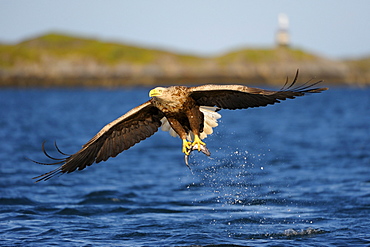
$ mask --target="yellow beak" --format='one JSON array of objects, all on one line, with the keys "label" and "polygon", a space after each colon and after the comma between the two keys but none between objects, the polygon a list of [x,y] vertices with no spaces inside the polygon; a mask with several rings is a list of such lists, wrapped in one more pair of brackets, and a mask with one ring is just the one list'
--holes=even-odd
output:
[{"label": "yellow beak", "polygon": [[152,89],[149,93],[149,97],[152,97],[159,96],[162,94],[156,89]]}]

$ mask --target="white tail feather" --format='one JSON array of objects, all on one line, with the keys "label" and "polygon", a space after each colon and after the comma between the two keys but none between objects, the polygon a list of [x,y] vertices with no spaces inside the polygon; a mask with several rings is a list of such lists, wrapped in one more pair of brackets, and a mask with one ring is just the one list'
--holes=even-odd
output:
[{"label": "white tail feather", "polygon": [[[218,126],[217,120],[222,117],[221,116],[221,115],[215,111],[219,108],[215,107],[200,106],[200,110],[204,115],[204,126],[203,131],[204,132],[200,133],[200,139],[204,139],[209,135],[213,133],[213,128]],[[175,137],[179,136],[178,135],[173,129],[170,125],[166,117],[163,117],[161,120],[162,124],[161,129],[164,131],[168,131],[171,136]],[[194,139],[194,135],[192,131],[191,130],[187,137],[188,141],[193,141]]]},{"label": "white tail feather", "polygon": [[179,136],[178,135],[173,129],[170,125],[166,117],[163,117],[161,120],[162,124],[161,127],[162,131],[168,131],[171,136],[175,137]]}]

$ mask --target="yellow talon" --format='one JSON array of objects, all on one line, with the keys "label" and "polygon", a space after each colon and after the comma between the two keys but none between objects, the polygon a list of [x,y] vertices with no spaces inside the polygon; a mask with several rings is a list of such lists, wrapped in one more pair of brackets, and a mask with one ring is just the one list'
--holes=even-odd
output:
[{"label": "yellow talon", "polygon": [[192,144],[192,147],[196,145],[198,145],[197,147],[198,151],[201,151],[201,145],[205,145],[204,141],[203,143],[202,141],[197,134],[196,136],[195,134],[194,139],[194,140]]},{"label": "yellow talon", "polygon": [[191,147],[191,142],[189,142],[185,139],[183,139],[183,141],[182,152],[186,154],[187,155],[191,154],[190,153]]}]

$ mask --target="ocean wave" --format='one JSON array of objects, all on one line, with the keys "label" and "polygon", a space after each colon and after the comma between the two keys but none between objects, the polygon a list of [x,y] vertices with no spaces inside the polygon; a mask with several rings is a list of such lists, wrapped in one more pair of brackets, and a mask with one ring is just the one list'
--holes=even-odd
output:
[{"label": "ocean wave", "polygon": [[27,197],[17,197],[11,198],[13,197],[6,198],[8,197],[3,197],[1,198],[0,199],[0,205],[33,205],[37,204],[37,202],[32,200]]}]

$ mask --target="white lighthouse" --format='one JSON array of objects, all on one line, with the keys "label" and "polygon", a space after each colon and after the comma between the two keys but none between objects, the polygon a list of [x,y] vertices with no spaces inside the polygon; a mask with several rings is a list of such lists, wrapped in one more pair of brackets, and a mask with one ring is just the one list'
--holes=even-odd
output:
[{"label": "white lighthouse", "polygon": [[279,47],[288,47],[290,44],[290,38],[288,30],[289,26],[289,20],[287,15],[282,13],[281,12],[278,16],[278,30],[276,36],[276,42]]}]

